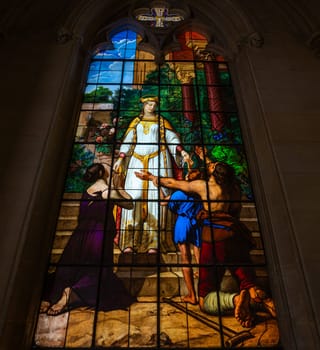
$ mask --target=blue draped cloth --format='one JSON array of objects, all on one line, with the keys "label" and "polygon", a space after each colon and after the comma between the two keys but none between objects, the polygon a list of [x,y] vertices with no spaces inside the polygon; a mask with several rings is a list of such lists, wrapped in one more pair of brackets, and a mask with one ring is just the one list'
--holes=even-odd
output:
[{"label": "blue draped cloth", "polygon": [[174,235],[173,239],[175,244],[182,243],[190,243],[200,248],[201,242],[201,226],[196,219],[197,213],[203,208],[201,200],[198,197],[187,194],[185,192],[178,190],[172,194],[168,203],[168,207],[173,213],[177,214],[174,230]]}]

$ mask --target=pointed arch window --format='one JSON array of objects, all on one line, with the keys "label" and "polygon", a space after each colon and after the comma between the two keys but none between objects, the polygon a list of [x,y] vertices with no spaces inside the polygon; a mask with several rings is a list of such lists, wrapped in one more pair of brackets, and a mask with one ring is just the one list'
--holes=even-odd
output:
[{"label": "pointed arch window", "polygon": [[156,63],[153,53],[141,50],[143,38],[132,30],[125,29],[112,36],[112,47],[94,52],[90,63],[59,215],[33,348],[139,348],[148,347],[157,349],[177,347],[186,349],[239,347],[246,348],[280,348],[276,312],[269,287],[266,261],[255,204],[228,63],[221,55],[207,50],[207,39],[200,33],[188,30],[176,36],[180,49],[167,53],[162,64]]}]

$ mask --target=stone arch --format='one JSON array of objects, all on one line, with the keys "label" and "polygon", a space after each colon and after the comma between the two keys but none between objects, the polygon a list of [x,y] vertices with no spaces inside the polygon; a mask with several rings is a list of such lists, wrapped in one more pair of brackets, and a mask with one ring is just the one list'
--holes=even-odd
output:
[{"label": "stone arch", "polygon": [[281,19],[287,26],[291,34],[300,42],[313,51],[318,58],[320,54],[320,32],[319,25],[317,21],[316,16],[309,10],[308,6],[303,6],[300,1],[294,0],[286,0],[276,4],[279,6]]},{"label": "stone arch", "polygon": [[[138,24],[133,18],[133,8],[146,7],[146,1],[138,1],[133,4],[129,1],[124,1],[120,9],[118,4],[102,3],[96,0],[92,0],[89,4],[79,3],[62,21],[57,33],[59,39],[59,33],[64,32],[69,33],[68,38],[76,37],[80,37],[85,47],[90,46],[94,42],[101,40],[101,33],[105,30],[112,30],[112,28],[119,26],[128,25],[140,32],[144,30],[147,34],[150,43],[157,51],[161,50],[164,44],[169,45],[169,39],[172,35],[172,32],[178,28],[186,28],[192,26],[194,29],[204,33],[208,37],[210,45],[224,51],[225,56],[232,58],[238,52],[240,47],[247,44],[250,46],[258,47],[262,45],[263,41],[252,21],[249,15],[242,10],[241,6],[230,0],[224,2],[216,1],[204,4],[195,4],[194,2],[187,0],[179,6],[185,9],[185,13],[190,13],[190,18],[169,30],[160,34],[160,42],[156,39],[153,31],[146,27]],[[114,20],[115,17],[119,19]]]},{"label": "stone arch", "polygon": [[[222,30],[229,45],[238,56],[240,60],[232,67],[236,74],[235,82],[238,83],[242,77],[246,79],[238,90],[239,99],[245,96],[244,89],[252,89],[247,97],[251,99],[251,107],[245,106],[241,107],[242,115],[247,114],[248,116],[245,121],[245,125],[250,127],[245,132],[249,138],[253,136],[254,132],[260,128],[264,130],[262,126],[264,122],[263,113],[259,104],[259,100],[255,87],[253,75],[246,54],[245,50],[239,52],[239,40],[240,38],[240,47],[249,44],[252,37],[256,41],[255,36],[256,30],[259,30],[250,14],[244,13],[242,15],[236,14],[237,19],[233,19],[232,24],[228,23],[228,13],[230,16],[239,9],[243,12],[240,5],[235,5],[235,1],[223,1],[223,5],[221,0],[204,4],[204,2],[195,3],[191,1],[186,1],[186,3],[192,5],[193,17],[199,19],[199,23],[204,23],[211,29],[213,13],[213,9],[219,9],[218,13],[224,18],[215,21],[217,27],[220,22],[225,25],[219,29]],[[119,19],[122,15],[127,16],[127,7],[132,4],[129,0],[119,4],[118,0],[105,2],[94,0],[89,1],[79,1],[73,10],[66,10],[66,14],[59,18],[61,32],[68,34],[63,42],[67,43],[73,39],[81,39],[82,47],[86,48],[94,42],[95,36],[99,29],[103,27],[103,23],[114,21],[113,15]],[[312,321],[314,316],[310,312],[310,300],[308,301],[304,292],[299,295],[299,303],[294,303],[290,305],[291,310],[285,305],[283,309],[282,329],[287,333],[283,343],[289,348],[297,348],[299,343],[305,341],[309,344],[316,342],[314,334],[316,334],[315,327]],[[287,224],[290,220],[284,204],[284,194],[280,191],[279,199],[277,197],[277,214],[273,216],[275,209],[270,213],[266,212],[261,214],[266,217],[263,221],[266,227],[270,225],[269,231],[273,229],[271,226],[270,217],[273,217],[273,222],[275,232],[279,234],[278,239],[276,234],[269,234],[272,240],[277,242],[273,242],[269,247],[269,251],[274,250],[272,253],[271,264],[276,262],[276,266],[273,269],[273,274],[277,274],[284,277],[278,258],[278,253],[281,249],[284,250],[283,244],[280,248],[275,245],[281,239],[289,238],[287,253],[283,255],[297,254],[295,246],[292,242],[291,234],[286,233],[293,230]],[[15,311],[20,308],[19,314],[21,318],[14,318],[17,312],[10,315],[10,319],[8,324],[16,324],[15,332],[6,330],[4,335],[13,339],[19,332],[23,327],[25,334],[24,341],[29,344],[32,333],[32,324],[36,306],[32,306],[32,302],[37,303],[34,293],[28,305],[19,304],[19,300],[14,292],[12,294],[12,303],[17,302],[14,306],[10,304],[10,311]],[[260,163],[253,146],[249,145],[248,149],[252,160],[257,163],[253,168],[254,172],[253,177],[257,188],[262,183],[261,179],[262,175],[270,179],[264,182],[268,185],[267,190],[275,187],[274,193],[279,187],[281,190],[279,175],[275,165],[273,165],[267,169],[267,166]],[[37,193],[30,204],[30,211],[28,215],[32,216],[30,220],[25,222],[30,226],[25,229],[29,231],[22,238],[27,237],[29,247],[33,243],[38,243],[34,235],[30,235],[31,230],[35,226],[34,222],[39,220],[38,215],[41,219],[40,201]],[[78,66],[74,73],[71,69],[66,70],[66,83],[61,93],[59,98],[64,95],[64,104],[70,90],[66,89],[70,86],[69,80],[71,81],[74,76],[83,70],[78,67],[83,63],[78,61],[74,58],[80,57],[83,51],[74,49],[75,55],[66,56],[70,61],[74,60]],[[24,21],[22,26],[19,22],[19,18],[23,13],[23,9],[18,10],[6,16],[4,28],[5,32],[16,33],[24,26],[27,20]],[[25,261],[21,258],[21,251],[18,252],[19,262],[26,272],[25,275],[32,272],[36,264],[45,264],[46,259],[42,256],[38,261],[32,256],[27,255],[28,251],[23,257]],[[310,36],[311,44],[317,42],[316,25],[314,20],[311,21],[312,25],[308,24],[310,22],[308,18],[305,25],[300,20],[301,13],[298,12],[295,18],[297,22],[305,28],[304,33],[306,33],[305,38],[309,38],[308,33],[314,34]],[[289,267],[286,271],[291,272],[300,282],[301,272],[301,268],[295,269],[297,265],[295,260],[282,256],[282,263]],[[55,105],[56,110],[52,111],[53,118],[63,119],[57,115],[61,112],[61,116],[68,116],[69,110],[64,106],[59,106]],[[280,299],[285,301],[285,294],[289,289],[291,276],[288,276],[288,280],[284,289],[282,284],[277,288]],[[53,127],[48,141],[53,149],[55,141],[61,138],[61,132],[55,136]],[[262,189],[258,194],[259,200],[262,198],[262,206],[271,201],[269,193],[268,200],[264,199],[266,195]],[[273,161],[272,152],[265,148],[266,164]],[[20,281],[11,281],[12,288],[19,288],[23,285],[20,277]],[[41,280],[36,287],[29,287],[29,295],[31,294],[30,289],[38,291],[41,287]],[[263,141],[267,140],[264,145],[269,146],[268,137],[261,132]],[[43,153],[47,158],[51,158],[49,153],[46,148]],[[35,188],[39,191],[41,183],[37,180]],[[292,18],[292,10],[289,9],[286,15]],[[41,175],[43,189],[45,180],[43,172]],[[291,322],[297,318],[295,330]],[[49,168],[45,175],[52,178]],[[39,234],[37,238],[41,237],[43,231],[38,228]],[[139,1],[134,4],[140,6],[145,2]],[[64,131],[66,126],[60,126],[59,131]],[[261,143],[254,147],[262,149]],[[301,338],[297,339],[298,335],[303,335],[305,339]],[[21,246],[27,245],[22,240]],[[299,312],[304,309],[305,315]],[[283,212],[285,217],[279,218]],[[61,160],[55,160],[57,165]],[[292,283],[292,289],[297,288]],[[13,278],[17,278],[12,271]],[[282,3],[276,2],[279,7]],[[275,227],[280,224],[277,231]],[[254,141],[260,136],[255,136]],[[42,218],[42,223],[47,222]],[[34,205],[38,200],[38,206]],[[43,249],[48,250],[47,245]],[[22,336],[16,338],[22,340]],[[240,28],[239,33],[236,28]],[[31,225],[29,221],[33,221]]]}]

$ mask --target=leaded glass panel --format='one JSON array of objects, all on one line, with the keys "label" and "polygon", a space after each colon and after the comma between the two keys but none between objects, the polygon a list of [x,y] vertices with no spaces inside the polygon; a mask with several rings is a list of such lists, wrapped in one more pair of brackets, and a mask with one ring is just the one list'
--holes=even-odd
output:
[{"label": "leaded glass panel", "polygon": [[34,341],[34,348],[130,348],[134,349],[147,348],[217,349],[234,347],[251,348],[280,348],[276,313],[270,290],[265,255],[236,104],[227,62],[220,56],[206,50],[207,41],[200,33],[188,31],[178,36],[181,50],[168,53],[163,64],[157,65],[151,53],[139,50],[140,37],[132,31],[126,30],[113,35],[113,47],[96,52],[91,60],[66,180]]}]

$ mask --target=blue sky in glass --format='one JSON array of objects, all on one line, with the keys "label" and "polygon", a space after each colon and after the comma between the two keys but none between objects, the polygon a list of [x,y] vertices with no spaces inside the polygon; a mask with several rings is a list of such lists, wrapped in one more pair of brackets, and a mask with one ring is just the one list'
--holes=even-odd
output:
[{"label": "blue sky in glass", "polygon": [[[117,84],[109,86],[113,92],[120,87],[118,84],[122,82],[128,84],[133,83],[133,62],[127,62],[125,65],[125,69],[123,69],[123,59],[135,59],[136,46],[137,40],[137,34],[134,32],[129,30],[118,33],[112,37],[112,41],[114,49],[100,51],[95,55],[93,57],[96,61],[91,62],[88,74],[87,83],[92,84]],[[86,93],[90,92],[97,87],[94,85],[88,85],[86,89]]]}]

